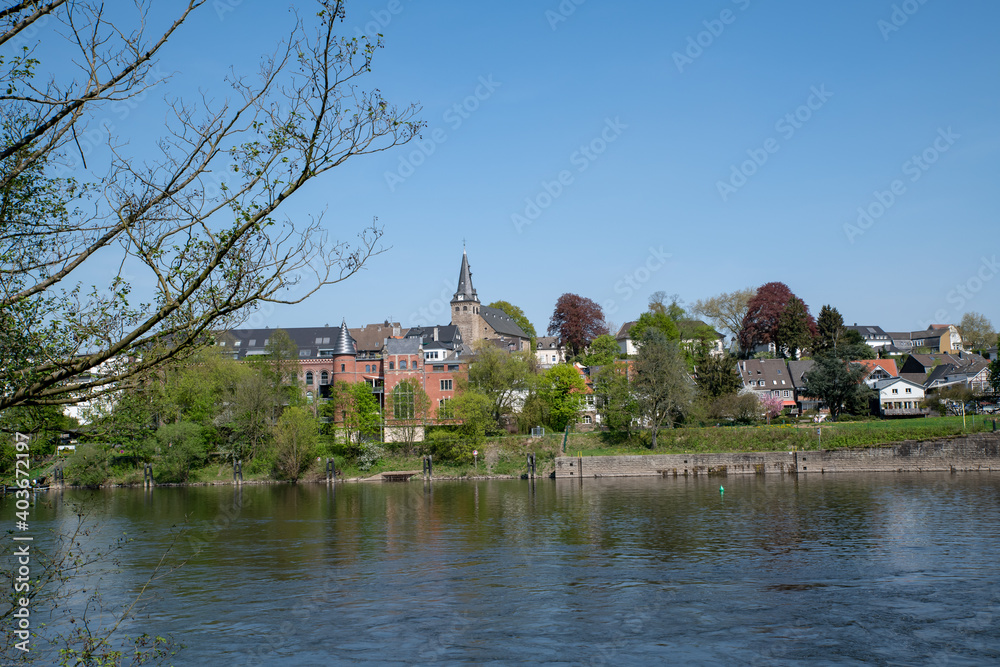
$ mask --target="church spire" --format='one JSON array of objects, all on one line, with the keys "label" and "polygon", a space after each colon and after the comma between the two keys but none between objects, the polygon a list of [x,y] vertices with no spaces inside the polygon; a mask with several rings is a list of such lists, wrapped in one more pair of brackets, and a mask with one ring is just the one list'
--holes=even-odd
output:
[{"label": "church spire", "polygon": [[478,302],[478,296],[472,284],[471,273],[468,262],[467,253],[463,247],[463,255],[457,289],[452,301],[473,301]]}]

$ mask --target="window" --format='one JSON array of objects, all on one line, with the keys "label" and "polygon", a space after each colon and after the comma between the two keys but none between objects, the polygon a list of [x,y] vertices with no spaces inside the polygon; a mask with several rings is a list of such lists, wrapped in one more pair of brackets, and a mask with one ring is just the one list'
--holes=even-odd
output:
[{"label": "window", "polygon": [[459,369],[459,365],[457,364],[452,364],[448,365],[448,370],[451,371],[458,371]]},{"label": "window", "polygon": [[785,390],[783,393],[783,395],[785,398],[789,398],[791,393],[789,390]]},{"label": "window", "polygon": [[305,378],[306,385],[312,385],[314,380],[313,373],[309,370],[306,374]]},{"label": "window", "polygon": [[252,347],[256,346],[256,341],[255,339],[251,339],[249,342],[249,346]]},{"label": "window", "polygon": [[365,371],[366,373],[370,373],[371,371],[371,367],[370,365],[366,365],[365,367]]},{"label": "window", "polygon": [[590,424],[592,423],[592,419],[590,415],[585,415],[584,418],[584,423],[586,424]]},{"label": "window", "polygon": [[241,343],[241,341],[237,340],[238,341],[234,341],[233,346],[234,347],[240,347]]},{"label": "window", "polygon": [[394,370],[395,366],[395,362],[391,361],[389,363],[389,370]]},{"label": "window", "polygon": [[457,312],[459,311],[459,307],[457,305],[455,308],[456,313]]},{"label": "window", "polygon": [[893,395],[894,394],[898,394],[898,389],[894,388],[892,390]]},{"label": "window", "polygon": [[912,393],[912,392],[911,388],[906,388],[905,391],[905,393]]},{"label": "window", "polygon": [[344,372],[345,370],[345,364],[341,364],[341,369],[340,367],[341,372]]},{"label": "window", "polygon": [[442,379],[440,382],[440,387],[441,391],[451,391],[453,388],[453,381],[450,379]]},{"label": "window", "polygon": [[444,370],[444,365],[433,365],[432,370],[435,372],[443,372]]},{"label": "window", "polygon": [[218,345],[224,347],[226,345],[226,341],[219,341]]},{"label": "window", "polygon": [[327,385],[329,382],[329,375],[327,371],[323,370],[321,374],[321,378],[320,383],[322,385]]},{"label": "window", "polygon": [[415,411],[414,404],[414,391],[410,380],[399,384],[392,390],[392,399],[393,417],[396,419],[413,419]]},{"label": "window", "polygon": [[406,370],[407,368],[407,360],[403,359],[399,361],[399,369],[402,370]]},{"label": "window", "polygon": [[308,403],[313,403],[313,392],[310,391],[306,393],[307,404]]},{"label": "window", "polygon": [[445,398],[439,400],[438,415],[438,419],[450,419],[454,418],[454,410],[451,404],[451,399]]},{"label": "window", "polygon": [[463,306],[463,311],[467,311],[468,309],[468,307],[467,306]]},{"label": "window", "polygon": [[265,347],[268,346],[269,342],[269,339],[265,339],[263,344]]}]

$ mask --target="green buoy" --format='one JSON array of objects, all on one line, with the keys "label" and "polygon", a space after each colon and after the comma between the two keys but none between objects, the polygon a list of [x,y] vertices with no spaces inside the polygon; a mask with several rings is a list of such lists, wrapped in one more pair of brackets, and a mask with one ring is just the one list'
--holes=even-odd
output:
[{"label": "green buoy", "polygon": [[725,491],[723,486],[720,486],[720,495],[724,495],[724,491]]}]

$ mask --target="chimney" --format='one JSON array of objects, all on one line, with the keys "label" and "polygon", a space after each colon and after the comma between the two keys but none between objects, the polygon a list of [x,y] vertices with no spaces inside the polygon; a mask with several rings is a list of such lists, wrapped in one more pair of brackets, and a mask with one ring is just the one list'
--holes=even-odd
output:
[{"label": "chimney", "polygon": [[438,341],[439,335],[439,330],[437,326],[436,325],[433,329],[433,339],[435,342]]}]

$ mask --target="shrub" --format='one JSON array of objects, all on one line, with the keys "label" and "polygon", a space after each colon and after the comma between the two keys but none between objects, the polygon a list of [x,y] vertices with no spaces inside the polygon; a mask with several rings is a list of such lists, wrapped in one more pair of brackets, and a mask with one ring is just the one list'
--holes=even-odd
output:
[{"label": "shrub", "polygon": [[206,445],[200,425],[190,422],[179,422],[161,426],[154,435],[155,445],[159,457],[153,468],[157,482],[168,483],[179,483],[187,481],[191,468],[197,466],[203,465],[207,459]]},{"label": "shrub", "polygon": [[109,478],[108,467],[109,452],[107,446],[102,444],[78,445],[76,451],[70,459],[65,471],[65,476],[68,483],[72,485],[93,488],[97,488],[103,485]]}]

